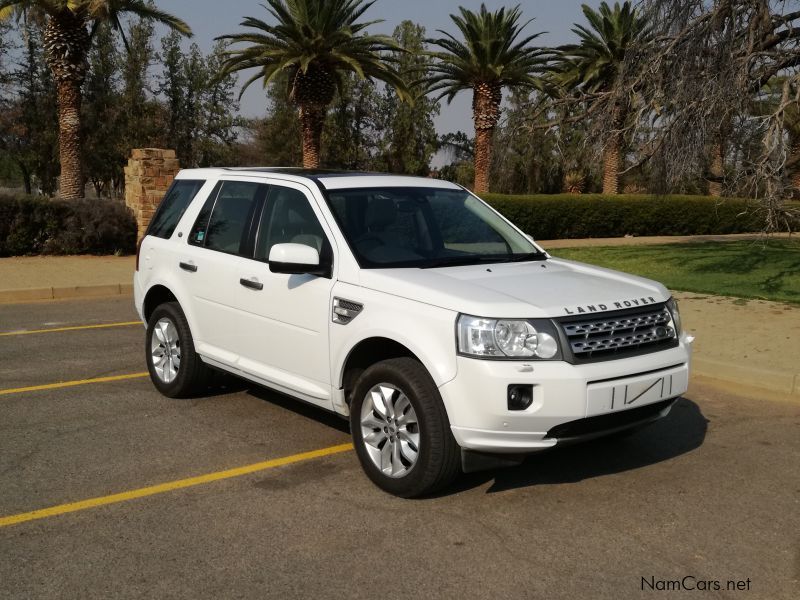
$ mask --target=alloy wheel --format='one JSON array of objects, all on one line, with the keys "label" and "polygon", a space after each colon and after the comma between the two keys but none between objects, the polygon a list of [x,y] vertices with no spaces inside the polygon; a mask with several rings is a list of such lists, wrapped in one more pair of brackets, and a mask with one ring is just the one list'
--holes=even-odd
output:
[{"label": "alloy wheel", "polygon": [[360,420],[362,437],[365,449],[372,462],[383,474],[395,478],[403,477],[413,468],[418,459],[420,447],[419,425],[416,413],[410,400],[402,390],[389,383],[380,383],[370,389],[363,401]]},{"label": "alloy wheel", "polygon": [[180,366],[181,356],[180,338],[177,329],[172,321],[167,318],[161,318],[153,328],[151,338],[151,356],[154,369],[160,380],[165,383],[171,383],[177,377]]}]

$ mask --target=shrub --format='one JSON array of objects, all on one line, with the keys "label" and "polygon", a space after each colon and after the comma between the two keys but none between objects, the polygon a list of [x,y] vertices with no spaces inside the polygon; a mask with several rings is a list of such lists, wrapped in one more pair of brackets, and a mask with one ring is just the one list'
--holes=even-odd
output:
[{"label": "shrub", "polygon": [[764,228],[764,216],[757,210],[758,202],[739,199],[720,199],[702,196],[676,196],[662,197],[642,195],[605,196],[601,195],[544,195],[522,196],[487,194],[484,199],[523,230],[539,239],[547,239],[636,236],[702,235],[758,232]]},{"label": "shrub", "polygon": [[39,254],[129,254],[135,252],[137,229],[134,217],[124,205],[106,200],[63,201],[20,195],[0,195],[0,256]]}]

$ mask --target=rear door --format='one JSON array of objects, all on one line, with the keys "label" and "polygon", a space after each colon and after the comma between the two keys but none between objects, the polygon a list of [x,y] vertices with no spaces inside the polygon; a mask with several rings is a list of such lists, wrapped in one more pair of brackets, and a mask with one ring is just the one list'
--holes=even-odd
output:
[{"label": "rear door", "polygon": [[197,350],[200,354],[235,367],[243,345],[243,338],[247,336],[248,319],[241,311],[241,293],[243,289],[238,275],[253,253],[255,215],[259,214],[269,189],[262,181],[222,180],[208,198],[189,233],[183,259],[179,262],[180,274],[190,292]]}]

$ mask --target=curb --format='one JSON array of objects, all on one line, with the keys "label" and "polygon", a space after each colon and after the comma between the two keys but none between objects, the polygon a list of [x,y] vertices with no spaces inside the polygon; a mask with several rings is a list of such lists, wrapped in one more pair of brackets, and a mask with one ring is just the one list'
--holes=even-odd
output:
[{"label": "curb", "polygon": [[95,285],[68,287],[52,287],[6,290],[0,290],[0,303],[10,303],[43,300],[51,300],[111,296],[119,295],[124,296],[133,295],[133,284],[99,284]]}]

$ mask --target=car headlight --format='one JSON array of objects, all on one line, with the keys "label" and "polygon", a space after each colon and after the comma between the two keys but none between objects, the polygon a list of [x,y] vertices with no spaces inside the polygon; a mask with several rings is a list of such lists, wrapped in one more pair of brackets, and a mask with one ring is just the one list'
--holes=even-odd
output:
[{"label": "car headlight", "polygon": [[462,315],[458,319],[457,325],[458,349],[460,354],[477,357],[492,358],[515,358],[550,359],[558,358],[560,353],[555,328],[549,320],[528,320],[494,319]]},{"label": "car headlight", "polygon": [[681,318],[679,310],[677,301],[672,297],[667,301],[666,305],[671,315],[676,335],[676,337],[679,337],[682,331],[682,327]]}]

